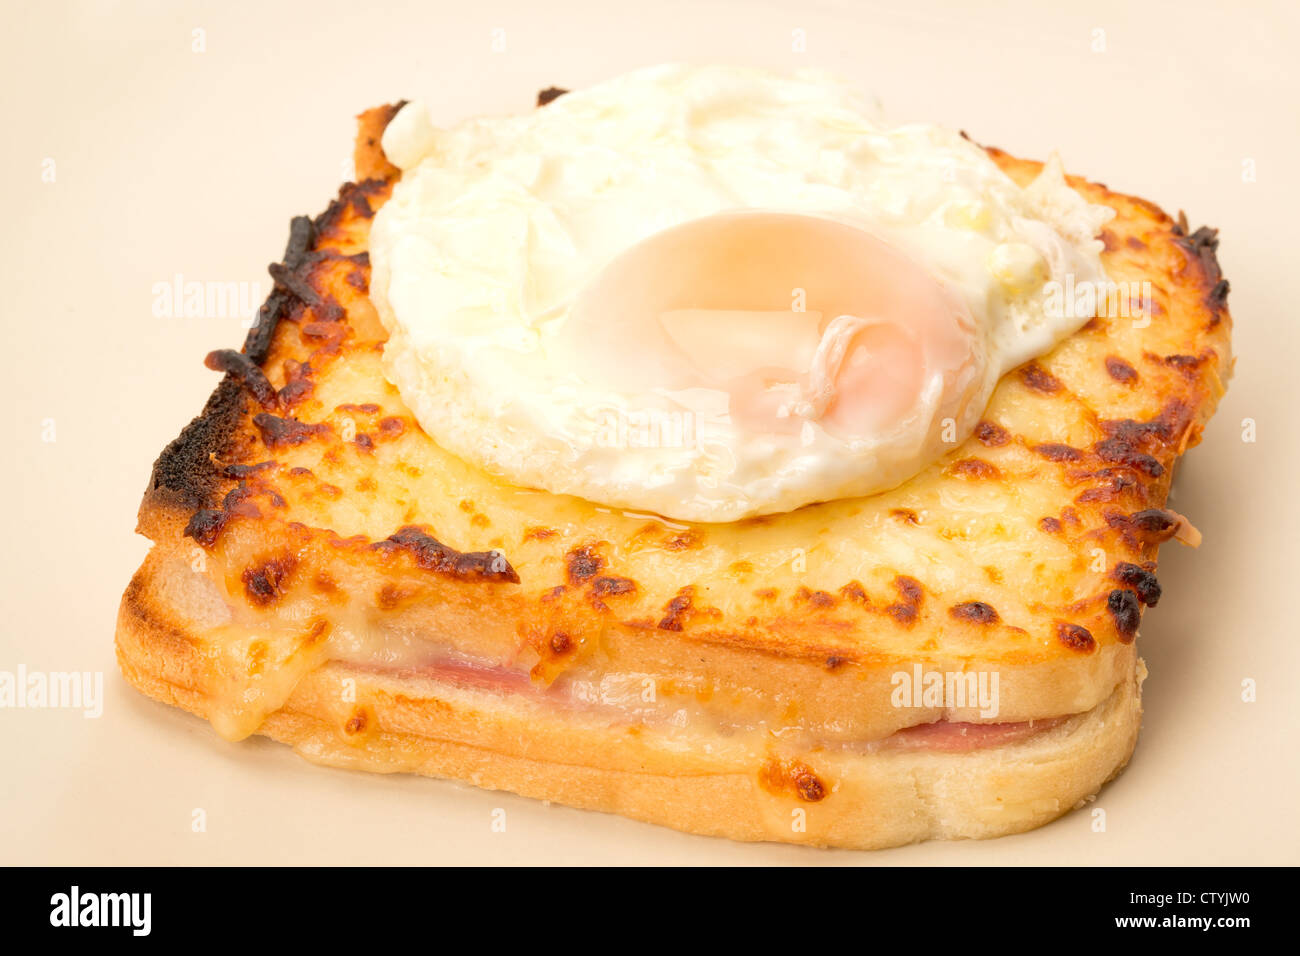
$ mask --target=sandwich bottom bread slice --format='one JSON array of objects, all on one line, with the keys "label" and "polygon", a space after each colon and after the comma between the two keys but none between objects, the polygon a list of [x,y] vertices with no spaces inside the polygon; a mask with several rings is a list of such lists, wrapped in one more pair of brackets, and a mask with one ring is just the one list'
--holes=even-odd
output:
[{"label": "sandwich bottom bread slice", "polygon": [[[1139,731],[1143,669],[1134,644],[1142,612],[1162,597],[1154,572],[1161,542],[1196,537],[1187,520],[1164,507],[1176,459],[1198,440],[1230,370],[1229,319],[1212,229],[1192,232],[1150,204],[1073,178],[1074,188],[1117,212],[1103,234],[1110,277],[1151,284],[1150,320],[1100,315],[1046,356],[1004,377],[971,439],[894,491],[726,524],[684,524],[512,486],[450,455],[427,438],[382,372],[384,330],[367,297],[369,224],[400,175],[379,148],[381,132],[400,106],[363,113],[356,157],[358,176],[320,218],[295,220],[274,290],[242,350],[212,353],[207,364],[226,373],[206,407],[157,460],[138,522],[154,547],[126,590],[118,619],[117,654],[124,677],[146,695],[206,718],[228,739],[264,733],[316,762],[362,770],[427,774],[729,838],[871,849],[931,838],[983,838],[1026,830],[1056,818],[1093,795],[1129,761]],[[1027,183],[1040,166],[988,150],[1011,178]]]},{"label": "sandwich bottom bread slice", "polygon": [[[936,838],[985,838],[1028,829],[1054,819],[1094,794],[1128,762],[1140,729],[1141,662],[1095,708],[1034,726],[997,724],[994,738],[967,746],[956,728],[952,739],[894,736],[870,746],[774,756],[762,740],[700,724],[670,729],[614,725],[600,712],[578,713],[539,703],[528,696],[431,676],[330,661],[299,678],[286,700],[259,725],[257,732],[289,745],[313,762],[357,770],[418,773],[627,816],[701,834],[866,849]],[[214,721],[222,718],[206,685],[209,665],[197,636],[225,627],[219,594],[187,567],[151,557],[130,584],[118,627],[118,656],[125,677],[146,695]]]}]

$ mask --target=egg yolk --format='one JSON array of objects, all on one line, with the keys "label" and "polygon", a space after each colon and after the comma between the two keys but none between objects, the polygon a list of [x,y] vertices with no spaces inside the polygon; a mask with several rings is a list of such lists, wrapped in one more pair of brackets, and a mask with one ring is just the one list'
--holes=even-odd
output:
[{"label": "egg yolk", "polygon": [[899,250],[866,231],[841,222],[806,215],[749,211],[703,217],[652,235],[611,260],[576,301],[565,331],[599,353],[601,341],[632,352],[619,371],[636,378],[636,366],[652,369],[661,387],[704,387],[726,392],[730,417],[739,425],[760,432],[794,434],[813,421],[843,441],[893,431],[924,409],[937,407],[940,397],[971,388],[978,380],[982,353],[974,319],[959,296]]}]

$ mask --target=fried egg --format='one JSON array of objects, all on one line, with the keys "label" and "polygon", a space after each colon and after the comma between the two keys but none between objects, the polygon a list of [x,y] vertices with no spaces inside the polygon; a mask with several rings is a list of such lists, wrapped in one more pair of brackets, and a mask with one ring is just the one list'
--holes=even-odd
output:
[{"label": "fried egg", "polygon": [[906,480],[971,434],[1000,376],[1052,347],[1091,317],[1048,308],[1050,283],[1104,283],[1097,233],[1112,213],[1071,190],[1056,159],[1023,190],[962,134],[932,125],[887,125],[851,86],[817,72],[777,75],[747,69],[669,65],[637,71],[556,100],[525,115],[474,119],[441,129],[418,102],[403,107],[384,132],[383,150],[403,175],[373,223],[371,297],[389,333],[385,371],[430,437],[463,459],[520,486],[689,521],[724,522],[887,489]]}]

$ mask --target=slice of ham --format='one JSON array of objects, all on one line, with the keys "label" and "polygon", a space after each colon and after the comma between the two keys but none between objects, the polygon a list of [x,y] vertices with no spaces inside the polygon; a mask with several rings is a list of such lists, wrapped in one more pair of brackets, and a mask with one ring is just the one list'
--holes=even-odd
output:
[{"label": "slice of ham", "polygon": [[1044,719],[1016,722],[982,723],[938,721],[902,729],[878,743],[891,749],[908,750],[923,750],[953,753],[966,752],[989,747],[1003,746],[1018,743],[1036,734],[1055,727],[1068,718],[1057,717]]},{"label": "slice of ham", "polygon": [[[626,708],[608,703],[579,699],[561,683],[546,687],[531,680],[528,673],[517,669],[458,658],[428,659],[416,666],[349,662],[351,666],[373,673],[391,677],[424,679],[462,689],[486,692],[502,696],[519,695],[565,711],[604,712],[615,718],[653,719],[643,709],[634,714]],[[1010,745],[1021,742],[1036,734],[1052,729],[1069,718],[1059,717],[1016,722],[976,723],[941,720],[902,729],[886,737],[857,745],[873,750],[922,751],[949,753],[964,753],[986,748]]]}]

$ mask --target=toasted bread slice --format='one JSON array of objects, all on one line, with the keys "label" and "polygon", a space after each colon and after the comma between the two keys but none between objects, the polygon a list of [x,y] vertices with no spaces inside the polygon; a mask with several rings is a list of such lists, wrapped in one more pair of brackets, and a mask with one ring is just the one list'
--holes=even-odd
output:
[{"label": "toasted bread slice", "polygon": [[[370,769],[424,772],[735,838],[874,847],[930,837],[989,836],[1033,827],[1069,809],[1123,767],[1137,737],[1139,669],[1134,640],[1143,608],[1160,597],[1154,573],[1159,544],[1190,527],[1164,506],[1176,458],[1197,442],[1230,370],[1229,319],[1213,229],[1192,232],[1148,203],[1072,178],[1086,198],[1115,208],[1102,258],[1114,282],[1150,282],[1151,315],[1098,317],[1043,358],[1005,376],[974,437],[894,491],[726,525],[684,524],[509,485],[442,451],[422,432],[381,370],[384,331],[367,297],[367,228],[399,174],[383,157],[378,138],[397,106],[363,114],[356,161],[359,177],[320,218],[295,220],[273,293],[241,352],[213,353],[208,364],[228,371],[202,413],[160,456],[140,511],[140,529],[155,545],[123,599],[117,646],[124,675],[145,693],[202,715],[232,739],[258,732],[292,743],[308,758]],[[996,674],[997,713],[968,698],[898,706],[898,674]],[[1011,178],[1027,183],[1040,165],[988,150]]]},{"label": "toasted bread slice", "polygon": [[[775,747],[766,735],[740,734],[699,721],[650,728],[613,720],[605,712],[558,707],[527,693],[448,679],[439,674],[369,668],[334,660],[308,672],[257,730],[323,765],[376,772],[409,772],[447,778],[710,835],[862,849],[881,848],[925,839],[993,837],[1041,826],[1087,799],[1124,766],[1135,745],[1140,721],[1140,671],[1130,674],[1095,708],[1067,719],[1013,728],[970,748],[900,734],[875,745],[802,751]],[[117,637],[119,663],[127,680],[150,697],[220,723],[221,696],[212,692],[210,644],[201,638],[229,623],[221,597],[207,579],[165,559],[156,548],[132,580],[123,603]]]}]

